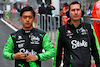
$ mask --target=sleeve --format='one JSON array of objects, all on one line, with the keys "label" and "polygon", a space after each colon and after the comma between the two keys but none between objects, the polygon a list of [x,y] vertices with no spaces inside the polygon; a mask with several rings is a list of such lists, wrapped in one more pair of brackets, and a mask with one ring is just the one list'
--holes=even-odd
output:
[{"label": "sleeve", "polygon": [[53,6],[51,6],[51,10],[55,10],[55,7]]},{"label": "sleeve", "polygon": [[40,12],[41,7],[37,8],[39,9],[39,14],[41,14],[41,10]]},{"label": "sleeve", "polygon": [[62,57],[62,42],[61,35],[58,29],[57,32],[56,42],[55,49],[55,53],[56,53],[54,57],[53,63],[53,67],[59,67],[61,63]]},{"label": "sleeve", "polygon": [[93,56],[97,67],[100,67],[100,48],[98,40],[95,33],[92,25],[91,24],[91,28],[93,29],[93,32],[91,40],[91,48],[92,52],[91,50],[92,56]]},{"label": "sleeve", "polygon": [[92,14],[93,19],[94,18],[98,18],[96,14],[96,2],[93,7]]},{"label": "sleeve", "polygon": [[51,42],[49,37],[48,34],[45,34],[43,38],[42,46],[45,51],[46,52],[40,53],[38,55],[38,60],[40,61],[49,59],[53,57],[54,57],[55,53],[55,50],[53,45],[52,42]]},{"label": "sleeve", "polygon": [[13,60],[14,58],[13,59],[14,52],[13,54],[14,44],[11,36],[10,34],[7,42],[5,46],[4,45],[3,53],[3,57],[9,60]]}]

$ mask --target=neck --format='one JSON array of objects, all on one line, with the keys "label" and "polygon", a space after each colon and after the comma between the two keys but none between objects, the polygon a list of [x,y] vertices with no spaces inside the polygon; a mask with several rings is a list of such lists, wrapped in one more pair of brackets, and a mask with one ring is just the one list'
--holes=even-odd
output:
[{"label": "neck", "polygon": [[24,28],[21,29],[28,31],[32,29],[33,29],[33,27],[27,28],[22,27]]},{"label": "neck", "polygon": [[79,26],[80,22],[80,20],[75,21],[71,20],[71,24],[72,22],[74,26],[77,27]]}]

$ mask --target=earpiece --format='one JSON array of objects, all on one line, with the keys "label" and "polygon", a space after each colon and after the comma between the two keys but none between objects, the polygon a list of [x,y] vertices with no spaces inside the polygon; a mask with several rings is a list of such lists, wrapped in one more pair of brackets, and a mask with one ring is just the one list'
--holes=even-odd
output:
[{"label": "earpiece", "polygon": [[84,15],[84,11],[82,10],[81,10],[82,12],[82,16],[81,17],[85,16]]}]

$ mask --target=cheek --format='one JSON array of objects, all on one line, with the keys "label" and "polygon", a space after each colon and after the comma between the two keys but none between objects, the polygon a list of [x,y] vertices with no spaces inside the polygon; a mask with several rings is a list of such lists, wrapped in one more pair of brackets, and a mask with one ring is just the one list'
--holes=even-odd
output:
[{"label": "cheek", "polygon": [[30,18],[30,22],[33,22],[35,20],[31,19]]},{"label": "cheek", "polygon": [[80,14],[80,18],[82,16],[82,12],[80,12],[79,16]]},{"label": "cheek", "polygon": [[71,17],[73,17],[74,16],[72,12],[70,12],[69,15]]},{"label": "cheek", "polygon": [[26,22],[22,22],[23,26],[25,23]]},{"label": "cheek", "polygon": [[23,22],[26,20],[23,18],[21,18],[20,21]]},{"label": "cheek", "polygon": [[20,22],[22,22],[22,18],[20,18]]},{"label": "cheek", "polygon": [[26,21],[24,20],[22,20],[22,24],[25,24]]}]

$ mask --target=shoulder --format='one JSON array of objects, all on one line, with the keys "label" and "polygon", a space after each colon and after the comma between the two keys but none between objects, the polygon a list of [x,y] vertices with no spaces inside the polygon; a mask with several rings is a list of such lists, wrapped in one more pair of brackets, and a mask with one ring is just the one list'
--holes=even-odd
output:
[{"label": "shoulder", "polygon": [[20,33],[21,33],[22,29],[19,30],[10,34],[12,37],[12,35],[16,35]]},{"label": "shoulder", "polygon": [[46,32],[40,29],[34,28],[34,31],[40,34],[46,34]]},{"label": "shoulder", "polygon": [[91,29],[91,24],[89,23],[84,22],[83,25],[85,27],[88,29]]},{"label": "shoulder", "polygon": [[97,1],[94,5],[100,4],[100,1]]},{"label": "shoulder", "polygon": [[39,36],[44,37],[46,34],[46,32],[42,30],[36,28],[32,29],[34,30],[34,34],[38,35]]},{"label": "shoulder", "polygon": [[90,23],[84,22],[82,23],[85,25],[92,25]]},{"label": "shoulder", "polygon": [[64,32],[65,30],[65,25],[62,25],[62,26],[58,28],[59,32]]}]

